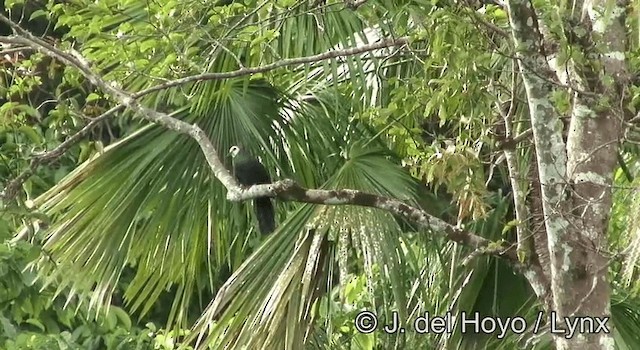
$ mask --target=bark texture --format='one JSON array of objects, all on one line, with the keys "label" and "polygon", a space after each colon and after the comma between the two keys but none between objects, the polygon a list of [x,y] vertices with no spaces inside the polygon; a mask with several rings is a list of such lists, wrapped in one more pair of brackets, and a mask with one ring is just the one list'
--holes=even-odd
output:
[{"label": "bark texture", "polygon": [[[546,304],[548,314],[555,317],[557,326],[552,331],[557,349],[613,349],[612,323],[608,319],[610,315],[610,290],[607,278],[609,260],[603,253],[606,247],[608,222],[612,203],[612,186],[622,129],[624,92],[623,88],[628,80],[624,53],[626,48],[624,26],[626,2],[619,0],[611,11],[611,2],[597,0],[581,3],[582,14],[566,12],[568,18],[565,33],[583,60],[559,65],[555,53],[548,57],[544,48],[554,48],[550,34],[538,29],[549,27],[539,20],[531,1],[525,0],[513,0],[507,2],[514,43],[519,61],[519,68],[526,90],[536,153],[530,197],[530,211],[534,216],[542,211],[543,231],[535,221],[531,222],[536,256],[544,275],[550,279],[551,304]],[[561,116],[551,104],[553,93],[560,85],[572,93],[572,106],[568,130],[564,130]],[[569,338],[565,336],[576,322],[591,325]]]}]

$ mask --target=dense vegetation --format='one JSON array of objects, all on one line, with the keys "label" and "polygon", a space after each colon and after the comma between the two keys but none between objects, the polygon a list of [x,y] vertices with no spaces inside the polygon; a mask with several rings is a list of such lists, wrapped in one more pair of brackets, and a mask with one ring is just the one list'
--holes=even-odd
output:
[{"label": "dense vegetation", "polygon": [[[612,338],[620,350],[640,347],[640,305],[638,275],[640,256],[637,126],[640,106],[640,6],[638,2],[473,1],[388,0],[265,1],[5,0],[0,23],[0,169],[0,349],[176,349],[180,346],[216,349],[310,349],[533,348],[610,349]],[[382,326],[397,317],[407,326],[419,316],[470,313],[503,318],[519,316],[532,326],[540,312],[611,318],[612,337],[562,340],[549,334],[548,323],[541,331],[507,332],[503,337],[459,330],[438,334],[359,332],[354,321],[363,309],[376,313]],[[306,189],[332,190],[349,189],[359,192],[305,191],[287,182],[239,193],[226,169],[232,169],[228,149],[239,144],[261,160],[274,180],[291,179]],[[258,232],[249,198],[273,196],[277,217],[277,230],[266,236]]]}]

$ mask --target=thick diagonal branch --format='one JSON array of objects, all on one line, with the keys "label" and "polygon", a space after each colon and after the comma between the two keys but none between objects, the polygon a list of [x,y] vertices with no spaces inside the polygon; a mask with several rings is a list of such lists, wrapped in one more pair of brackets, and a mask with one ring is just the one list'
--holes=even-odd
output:
[{"label": "thick diagonal branch", "polygon": [[[244,67],[234,71],[217,73],[203,73],[165,82],[126,96],[126,99],[137,100],[154,92],[198,81],[213,80],[220,80],[266,72],[284,67],[311,63],[333,58],[352,56],[389,47],[406,45],[409,39],[405,37],[393,39],[386,39],[375,43],[338,50],[334,50],[315,55],[281,60],[270,64],[248,68]],[[5,199],[11,199],[16,196],[20,187],[33,173],[38,166],[60,156],[73,145],[77,142],[101,121],[114,114],[121,111],[130,106],[121,103],[93,120],[82,129],[53,150],[36,156],[30,163],[29,167],[16,177],[7,183],[0,196]],[[26,45],[21,50],[26,48],[39,50],[45,53],[79,69],[88,80],[105,91],[104,87],[112,87],[103,81],[99,83],[96,79],[98,75],[92,72],[87,62],[76,53],[71,54],[60,51],[57,52],[58,56],[47,53],[57,53],[55,48],[39,38],[33,36],[5,17],[0,14],[0,20],[10,26],[20,37],[1,37],[0,41],[8,43],[20,43]],[[113,88],[109,93],[113,94],[117,89]]]},{"label": "thick diagonal branch", "polygon": [[[33,36],[19,27],[1,14],[0,21],[8,23],[20,36],[8,38],[13,42],[26,45],[79,70],[83,76],[103,91],[114,97],[119,103],[137,113],[143,118],[177,132],[188,135],[198,143],[215,177],[228,189],[228,200],[238,201],[268,196],[290,201],[332,205],[356,205],[372,207],[393,213],[445,237],[450,240],[475,249],[483,249],[488,253],[506,258],[518,264],[515,250],[471,233],[428,214],[424,210],[410,206],[398,200],[353,190],[327,190],[305,189],[288,179],[271,184],[253,186],[249,188],[242,188],[220,160],[218,152],[201,128],[139,104],[134,96],[108,83],[99,75],[91,70],[86,61],[77,53],[65,52]],[[389,41],[384,41],[376,47],[390,46]],[[349,49],[348,52],[354,52],[354,49]]]}]

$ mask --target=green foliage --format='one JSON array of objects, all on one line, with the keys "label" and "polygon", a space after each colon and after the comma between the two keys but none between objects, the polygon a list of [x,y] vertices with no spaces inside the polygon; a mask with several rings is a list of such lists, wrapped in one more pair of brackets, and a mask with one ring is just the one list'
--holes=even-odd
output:
[{"label": "green foliage", "polygon": [[63,301],[54,299],[54,290],[42,286],[35,278],[35,274],[26,268],[27,263],[40,253],[40,249],[26,242],[13,243],[3,243],[0,248],[0,348],[10,350],[22,350],[31,349],[52,350],[121,349],[125,350],[174,349],[175,335],[162,331],[156,332],[152,323],[144,327],[134,326],[130,317],[121,307],[111,306],[109,310],[95,318],[89,317],[86,308],[78,305],[77,300],[70,300],[66,306]]},{"label": "green foliage", "polygon": [[[419,230],[389,213],[358,207],[278,203],[278,230],[266,238],[257,236],[248,206],[226,201],[226,189],[216,180],[195,141],[122,112],[103,123],[100,130],[85,136],[53,163],[40,166],[24,185],[17,199],[2,206],[0,234],[18,237],[0,247],[0,347],[10,349],[173,349],[185,343],[214,349],[252,347],[283,349],[515,348],[528,339],[514,335],[500,342],[482,335],[359,334],[352,323],[356,313],[368,309],[387,321],[395,311],[404,323],[428,311],[436,315],[473,311],[492,316],[522,315],[530,320],[537,307],[524,281],[500,262],[482,256],[462,266],[471,251],[438,238],[438,232]],[[24,26],[40,21],[53,28],[57,47],[78,50],[105,80],[129,92],[138,92],[176,78],[207,72],[228,72],[376,41],[381,37],[410,36],[411,52],[388,50],[331,59],[225,80],[196,81],[144,95],[140,103],[201,127],[212,141],[225,165],[231,165],[225,151],[239,142],[260,158],[275,179],[292,178],[308,187],[358,189],[398,199],[457,222],[494,241],[509,240],[517,223],[502,189],[510,185],[494,146],[501,133],[496,107],[512,104],[514,120],[527,120],[523,87],[512,83],[516,69],[509,42],[483,27],[478,18],[504,29],[507,22],[505,10],[489,4],[479,12],[443,1],[369,0],[354,12],[341,1],[184,1],[81,0],[70,2],[49,2],[29,12]],[[114,105],[113,98],[96,89],[76,70],[38,54],[29,54],[1,66],[0,177],[3,186],[27,168],[34,154],[54,148]],[[587,61],[572,49],[557,3],[535,1],[561,45],[558,61]],[[612,220],[612,246],[636,245],[624,227],[638,228],[625,220],[639,202],[617,197]],[[635,294],[612,306],[622,327],[617,337],[630,340],[638,329]],[[560,113],[569,112],[569,94],[556,92],[553,103]],[[631,285],[638,270],[615,265],[617,276]],[[18,1],[5,1],[6,8],[22,9]],[[517,150],[523,164],[531,151]],[[515,132],[527,130],[527,122],[519,122]],[[631,57],[632,67],[638,66],[637,55]],[[638,105],[635,94],[629,106]]]}]

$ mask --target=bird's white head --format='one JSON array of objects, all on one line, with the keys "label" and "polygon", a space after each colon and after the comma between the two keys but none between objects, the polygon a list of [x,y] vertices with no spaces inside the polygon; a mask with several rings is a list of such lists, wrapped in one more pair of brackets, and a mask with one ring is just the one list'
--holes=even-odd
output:
[{"label": "bird's white head", "polygon": [[233,157],[234,157],[240,152],[240,148],[237,146],[232,146],[229,150],[229,154]]}]

